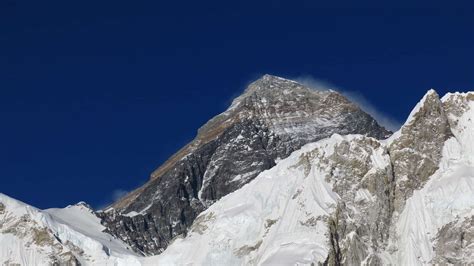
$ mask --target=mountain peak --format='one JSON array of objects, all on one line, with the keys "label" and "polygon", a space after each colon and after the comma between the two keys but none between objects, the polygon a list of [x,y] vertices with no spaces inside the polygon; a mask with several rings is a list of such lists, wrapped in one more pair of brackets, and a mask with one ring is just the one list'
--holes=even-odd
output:
[{"label": "mountain peak", "polygon": [[[441,101],[439,96],[435,90],[431,89],[424,96],[411,112],[407,120],[400,130],[394,134],[389,147],[391,155],[395,158],[409,158],[406,161],[400,160],[393,164],[393,171],[401,177],[397,182],[396,195],[405,195],[398,197],[394,204],[395,209],[399,210],[403,208],[406,199],[411,196],[414,190],[419,189],[424,186],[428,179],[437,169],[442,157],[442,151],[445,141],[452,136],[450,125]],[[411,169],[419,169],[414,173]],[[419,155],[424,153],[424,157]]]},{"label": "mountain peak", "polygon": [[289,79],[285,79],[285,78],[270,74],[265,74],[259,79],[268,80],[273,80],[277,79],[282,80],[287,80]]},{"label": "mountain peak", "polygon": [[246,103],[247,105],[252,102],[265,105],[267,103],[272,102],[272,99],[277,102],[290,101],[298,101],[296,102],[304,101],[304,98],[311,99],[319,98],[330,94],[334,94],[340,99],[344,99],[344,103],[348,103],[349,101],[339,93],[332,90],[316,90],[309,87],[296,81],[268,74],[266,74],[249,84],[248,86],[241,95],[234,99],[231,105],[225,113],[233,111],[239,107],[242,103]]},{"label": "mountain peak", "polygon": [[253,82],[256,83],[260,83],[268,85],[275,84],[273,85],[284,84],[292,84],[306,87],[308,87],[294,80],[274,75],[268,74],[264,74],[263,76]]},{"label": "mountain peak", "polygon": [[408,117],[408,118],[405,123],[405,125],[412,123],[412,121],[416,120],[416,117],[424,114],[419,113],[422,112],[428,108],[429,106],[433,106],[433,105],[442,109],[441,107],[442,103],[438,94],[434,89],[429,89],[422,98],[413,109]]},{"label": "mountain peak", "polygon": [[[315,90],[291,80],[267,74],[250,84],[241,96],[236,98],[227,110],[211,119],[199,129],[195,139],[172,156],[161,166],[151,174],[150,181],[110,206],[116,211],[103,213],[106,225],[112,234],[122,238],[136,250],[145,254],[155,254],[161,252],[172,237],[185,233],[198,214],[216,201],[246,184],[263,171],[273,167],[276,163],[304,145],[333,135],[360,134],[376,138],[385,138],[389,132],[382,127],[369,115],[337,92]],[[150,218],[155,222],[150,228],[170,228],[171,231],[152,231],[137,225]],[[130,243],[128,234],[137,234],[128,229],[140,227],[142,239]],[[153,244],[146,239],[161,239]]]},{"label": "mountain peak", "polygon": [[81,201],[77,203],[76,204],[67,206],[66,208],[72,208],[76,207],[88,209],[88,210],[93,211],[93,209],[90,205],[83,201]]},{"label": "mountain peak", "polygon": [[435,94],[439,96],[436,90],[432,88],[428,90],[426,94],[429,94],[427,95],[431,94]]},{"label": "mountain peak", "polygon": [[263,75],[263,76],[249,84],[242,95],[237,98],[237,99],[255,92],[265,90],[286,89],[290,89],[299,87],[303,87],[303,85],[298,83],[295,81],[276,76],[268,74]]}]

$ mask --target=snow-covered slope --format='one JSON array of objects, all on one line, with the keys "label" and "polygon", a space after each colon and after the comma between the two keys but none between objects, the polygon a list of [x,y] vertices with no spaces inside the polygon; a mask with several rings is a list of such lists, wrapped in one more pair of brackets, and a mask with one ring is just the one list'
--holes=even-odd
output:
[{"label": "snow-covered slope", "polygon": [[[346,136],[334,135],[331,138],[307,145],[271,169],[260,174],[255,181],[219,201],[198,217],[186,238],[176,240],[157,260],[158,264],[173,265],[252,265],[256,264],[267,265],[283,265],[308,264],[325,261],[331,248],[328,242],[329,233],[327,227],[331,214],[335,212],[340,196],[332,190],[334,181],[328,180],[327,175],[331,169],[326,168],[324,163],[317,167],[319,158],[327,158],[335,154],[337,143],[347,143],[357,139],[361,141],[366,138],[362,136]],[[374,147],[369,159],[372,165],[387,165],[389,161],[380,147]],[[355,193],[355,199],[363,201],[371,201],[373,196],[362,188]]]},{"label": "snow-covered slope", "polygon": [[56,209],[40,210],[0,193],[0,265],[15,265],[134,265],[140,265],[138,256],[132,252],[126,244],[103,232],[104,228],[97,217],[89,207],[83,203],[66,207],[62,209]]}]

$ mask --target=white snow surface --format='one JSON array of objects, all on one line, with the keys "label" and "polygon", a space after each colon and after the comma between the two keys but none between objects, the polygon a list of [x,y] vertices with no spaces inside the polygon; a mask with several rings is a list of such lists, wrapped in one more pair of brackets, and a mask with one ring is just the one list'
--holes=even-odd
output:
[{"label": "white snow surface", "polygon": [[[297,166],[302,154],[321,148],[329,156],[332,152],[335,144],[340,140],[355,137],[351,136],[343,137],[335,134],[332,138],[307,145],[287,158],[280,161],[276,167],[263,172],[254,180],[239,190],[224,197],[200,215],[196,220],[190,232],[185,239],[179,238],[161,255],[145,259],[146,262],[162,265],[300,265],[309,264],[314,261],[324,261],[328,254],[327,233],[326,222],[322,219],[332,212],[339,197],[324,179],[324,173],[314,167],[305,175],[304,166]],[[314,221],[310,226],[308,221]]]},{"label": "white snow surface", "polygon": [[67,225],[71,229],[83,235],[100,243],[112,256],[125,254],[126,255],[137,255],[131,251],[129,247],[121,241],[104,232],[105,227],[100,224],[100,219],[87,207],[81,204],[66,207],[66,208],[46,209],[44,212],[48,213],[53,217],[55,221]]},{"label": "white snow surface", "polygon": [[[5,210],[0,213],[0,265],[17,263],[21,265],[51,265],[51,256],[70,252],[75,255],[82,265],[140,265],[139,257],[124,243],[103,232],[104,227],[100,224],[100,220],[94,215],[90,209],[83,204],[74,205],[61,209],[40,210],[31,206],[0,193],[0,202],[5,206]],[[47,240],[42,243],[34,240],[34,232],[46,232]]]}]

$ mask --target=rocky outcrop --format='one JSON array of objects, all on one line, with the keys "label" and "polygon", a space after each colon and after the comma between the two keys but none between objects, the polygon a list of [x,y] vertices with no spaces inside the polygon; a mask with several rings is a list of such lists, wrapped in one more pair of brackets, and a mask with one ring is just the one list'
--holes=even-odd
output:
[{"label": "rocky outcrop", "polygon": [[[51,229],[46,226],[42,223],[43,218],[39,215],[38,211],[34,208],[21,205],[14,200],[0,194],[0,247],[0,262],[3,265],[38,264],[47,265],[80,265],[76,256],[71,252],[71,248],[75,246],[71,243],[62,243]],[[29,258],[20,259],[18,254],[27,253]]]},{"label": "rocky outcrop", "polygon": [[235,99],[228,110],[212,119],[198,131],[196,138],[173,156],[152,174],[150,181],[114,204],[101,215],[110,233],[129,243],[132,247],[144,254],[159,254],[175,236],[185,234],[197,215],[222,197],[242,187],[263,171],[272,167],[280,160],[307,143],[313,142],[330,136],[335,133],[342,134],[350,134],[357,133],[379,138],[387,137],[390,133],[377,124],[375,120],[336,91],[316,91],[295,82],[270,75],[266,75],[250,85],[243,94]]},{"label": "rocky outcrop", "polygon": [[433,264],[444,265],[462,265],[468,262],[474,263],[474,216],[456,220],[445,225],[441,228],[436,236],[434,250],[435,254],[436,254],[432,261]]},{"label": "rocky outcrop", "polygon": [[[438,95],[434,90],[430,90],[413,110],[403,127],[384,143],[366,138],[354,138],[350,142],[344,141],[337,144],[332,155],[319,158],[316,165],[326,164],[323,168],[331,170],[326,180],[333,185],[333,190],[341,196],[336,212],[330,217],[328,226],[331,250],[327,260],[335,264],[340,263],[348,265],[359,265],[363,262],[370,265],[381,265],[383,260],[382,256],[389,248],[389,239],[394,233],[393,227],[398,218],[398,213],[403,210],[406,200],[412,196],[414,191],[421,189],[433,174],[438,170],[446,140],[453,136],[443,105]],[[373,160],[374,156],[381,158],[378,163]],[[340,240],[335,241],[334,235]]]},{"label": "rocky outcrop", "polygon": [[441,158],[441,152],[445,142],[448,138],[453,136],[451,131],[450,126],[441,101],[438,95],[434,90],[430,90],[415,108],[410,115],[407,121],[398,133],[389,147],[389,151],[392,161],[394,174],[396,177],[395,204],[394,208],[398,211],[402,209],[406,199],[412,195],[413,190],[420,189],[437,169]]},{"label": "rocky outcrop", "polygon": [[[364,260],[369,264],[381,264],[377,254],[386,247],[392,218],[395,186],[395,178],[387,149],[376,140],[368,138],[355,138],[350,141],[342,141],[335,146],[333,154],[322,161],[327,164],[322,169],[331,169],[325,180],[332,184],[332,188],[340,197],[336,211],[329,220],[333,222],[328,225],[328,231],[340,238],[338,242],[339,247],[333,247],[334,250],[340,249],[339,262],[345,265],[360,265]],[[328,261],[337,261],[337,256],[333,258],[334,253],[329,253]],[[331,247],[335,242],[330,240]],[[321,167],[320,163],[315,164]]]}]

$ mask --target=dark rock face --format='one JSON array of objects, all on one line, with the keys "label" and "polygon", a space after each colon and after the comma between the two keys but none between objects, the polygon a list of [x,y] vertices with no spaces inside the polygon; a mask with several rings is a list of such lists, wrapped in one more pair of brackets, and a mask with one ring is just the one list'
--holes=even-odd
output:
[{"label": "dark rock face", "polygon": [[149,182],[120,200],[100,215],[108,232],[130,244],[135,250],[147,255],[161,253],[174,237],[185,234],[199,213],[222,197],[242,187],[263,171],[273,167],[279,159],[282,159],[305,144],[328,137],[335,133],[342,134],[362,134],[380,139],[386,137],[391,133],[377,124],[375,120],[337,92],[331,91],[315,91],[295,82],[272,76],[266,76],[252,83],[242,95],[236,98],[228,110],[212,119],[198,131],[197,137],[189,144],[179,151],[153,173]]}]

